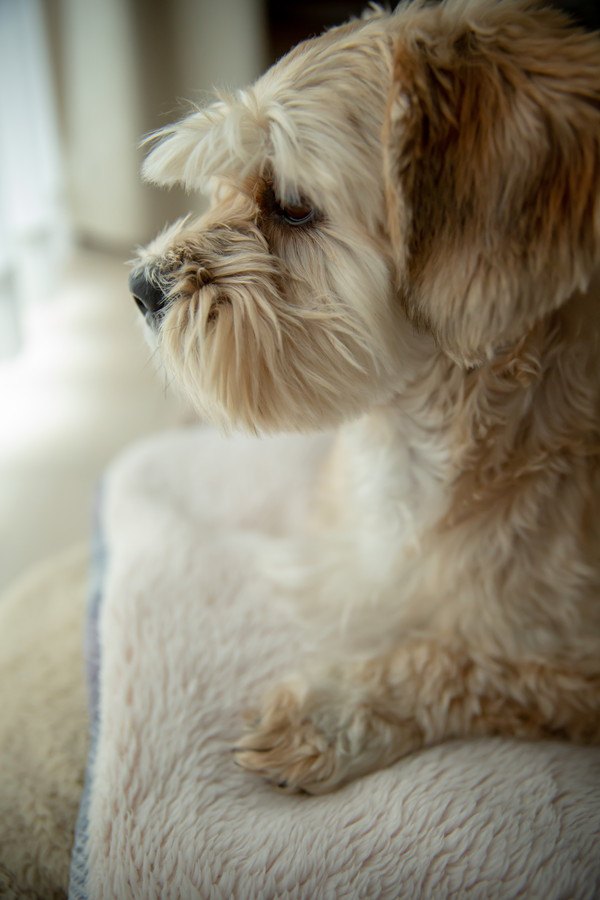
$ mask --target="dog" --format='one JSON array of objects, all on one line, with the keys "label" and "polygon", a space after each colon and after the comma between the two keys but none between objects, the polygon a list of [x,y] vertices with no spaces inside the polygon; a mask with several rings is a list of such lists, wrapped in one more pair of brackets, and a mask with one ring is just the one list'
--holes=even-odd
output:
[{"label": "dog", "polygon": [[179,220],[139,253],[129,283],[169,372],[212,421],[260,433],[337,429],[320,485],[320,523],[307,544],[306,581],[299,572],[296,586],[323,610],[361,609],[369,651],[344,655],[286,680],[270,692],[234,752],[238,764],[286,790],[321,794],[445,739],[495,735],[600,742],[600,36],[559,10],[531,0],[447,0],[439,5],[415,0],[389,12],[379,9],[298,45],[248,89],[225,95],[156,134],[143,171],[149,181],[210,193],[210,207],[204,216]]}]

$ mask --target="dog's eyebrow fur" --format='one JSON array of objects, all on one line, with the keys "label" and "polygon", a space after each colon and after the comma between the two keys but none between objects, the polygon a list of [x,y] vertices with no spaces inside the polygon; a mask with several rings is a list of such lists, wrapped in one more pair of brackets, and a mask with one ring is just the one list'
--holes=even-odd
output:
[{"label": "dog's eyebrow fur", "polygon": [[238,97],[222,94],[219,100],[205,109],[197,110],[179,122],[161,129],[150,136],[145,143],[158,142],[144,163],[143,174],[147,180],[164,185],[182,184],[189,190],[206,190],[211,178],[218,176],[226,177],[235,171],[239,178],[243,178],[260,167],[260,161],[264,156],[268,133],[258,120],[256,104],[251,91],[239,92]]},{"label": "dog's eyebrow fur", "polygon": [[183,184],[187,190],[211,191],[214,178],[236,184],[243,193],[248,193],[249,186],[257,180],[267,178],[274,186],[279,196],[295,197],[300,194],[302,152],[294,122],[280,103],[272,101],[267,108],[260,109],[258,98],[249,90],[234,96],[224,96],[209,108],[197,111],[178,123],[160,130],[149,137],[147,143],[159,141],[146,159],[143,169],[144,177],[148,180],[163,185]]},{"label": "dog's eyebrow fur", "polygon": [[[379,17],[332,30],[331,41],[309,41],[297,48],[287,62],[290,72],[277,73],[277,66],[263,76],[252,88],[231,93],[221,92],[213,105],[193,112],[186,118],[151,135],[146,143],[157,142],[142,168],[146,179],[162,185],[182,184],[189,190],[212,191],[212,178],[241,181],[250,175],[262,175],[266,166],[272,166],[274,183],[279,196],[298,196],[303,188],[328,199],[335,205],[342,197],[361,208],[355,187],[359,183],[367,196],[376,197],[381,191],[380,172],[373,170],[372,159],[378,148],[378,137],[382,124],[376,111],[383,110],[390,72],[390,45]],[[355,115],[358,108],[364,111],[360,118]],[[337,101],[331,107],[332,91]]]}]

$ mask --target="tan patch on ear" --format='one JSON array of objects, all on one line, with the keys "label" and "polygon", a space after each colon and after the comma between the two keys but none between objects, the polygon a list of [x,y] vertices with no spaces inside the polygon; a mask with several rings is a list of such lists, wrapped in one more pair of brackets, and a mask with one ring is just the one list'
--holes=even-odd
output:
[{"label": "tan patch on ear", "polygon": [[[561,495],[560,485],[566,475],[578,486],[585,505],[595,497],[591,482],[600,467],[600,425],[597,395],[597,377],[589,377],[588,368],[597,354],[597,343],[588,333],[575,339],[568,319],[571,309],[561,309],[539,323],[509,351],[498,356],[494,363],[466,374],[462,404],[456,415],[455,444],[460,473],[454,484],[451,511],[441,525],[442,530],[469,521],[481,523],[486,517],[501,526],[508,518],[521,519],[519,508],[526,509],[530,528],[539,525],[556,511],[556,497]],[[599,327],[597,318],[589,324],[592,332]],[[537,518],[535,523],[530,517],[533,510]]]},{"label": "tan patch on ear", "polygon": [[[414,194],[413,176],[419,157],[418,141],[420,124],[422,116],[419,104],[414,95],[407,92],[399,78],[395,77],[389,97],[384,124],[383,135],[384,146],[394,146],[394,151],[384,155],[384,173],[385,193],[389,232],[398,270],[403,272],[409,258],[409,247],[412,230],[412,211],[409,200]],[[398,185],[402,185],[402,189],[398,190]],[[397,137],[403,135],[402,141]],[[397,58],[396,68],[399,62]]]},{"label": "tan patch on ear", "polygon": [[553,310],[587,280],[600,257],[600,37],[573,31],[558,13],[533,9],[526,4],[496,7],[484,4],[460,15],[428,7],[413,18],[420,27],[409,30],[398,40],[384,141],[389,228],[400,272],[405,302],[410,315],[433,330],[442,346],[463,363],[470,364],[491,356],[501,344],[520,338],[539,318]]}]

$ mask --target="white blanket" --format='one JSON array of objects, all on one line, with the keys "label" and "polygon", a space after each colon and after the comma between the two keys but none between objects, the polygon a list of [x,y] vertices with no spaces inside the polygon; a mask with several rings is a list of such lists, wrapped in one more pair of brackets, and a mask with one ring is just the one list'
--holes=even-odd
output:
[{"label": "white blanket", "polygon": [[298,665],[308,647],[281,608],[255,562],[269,535],[289,534],[303,524],[307,489],[325,440],[288,437],[270,439],[224,438],[200,429],[168,433],[133,449],[112,467],[105,486],[102,525],[108,560],[103,570],[99,630],[101,657],[98,731],[87,806],[86,893],[88,897],[144,898],[438,898],[596,898],[600,893],[600,751],[557,743],[530,744],[501,740],[455,742],[423,752],[327,796],[285,796],[235,766],[230,750],[243,727],[243,710],[257,701],[266,687]]}]

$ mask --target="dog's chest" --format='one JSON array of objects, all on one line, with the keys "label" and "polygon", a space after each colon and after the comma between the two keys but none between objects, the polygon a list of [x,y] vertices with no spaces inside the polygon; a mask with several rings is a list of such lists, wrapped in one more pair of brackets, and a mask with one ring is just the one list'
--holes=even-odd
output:
[{"label": "dog's chest", "polygon": [[420,422],[400,409],[394,413],[375,413],[348,427],[343,436],[349,513],[365,547],[377,547],[377,554],[397,558],[405,553],[411,555],[417,550],[425,532],[446,513],[450,499],[449,488],[450,459],[445,431],[432,417]]}]

